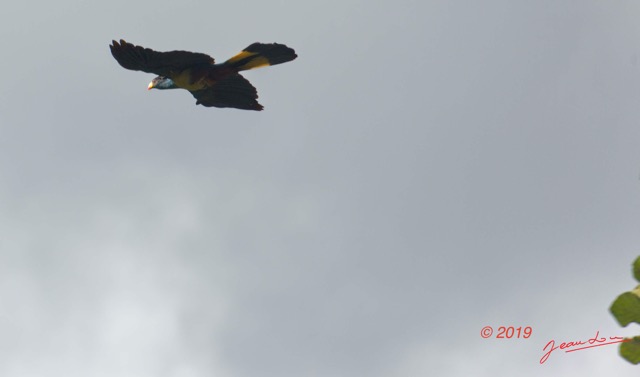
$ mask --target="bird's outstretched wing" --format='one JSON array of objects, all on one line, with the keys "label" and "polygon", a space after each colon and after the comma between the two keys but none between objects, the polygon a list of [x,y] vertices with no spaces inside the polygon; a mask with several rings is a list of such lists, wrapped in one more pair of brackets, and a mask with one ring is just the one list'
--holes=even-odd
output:
[{"label": "bird's outstretched wing", "polygon": [[257,90],[243,77],[239,74],[232,74],[217,82],[205,89],[190,92],[197,100],[196,104],[200,104],[206,107],[235,108],[249,110],[255,110],[260,111],[264,107],[257,102]]},{"label": "bird's outstretched wing", "polygon": [[129,43],[121,39],[120,42],[114,40],[110,46],[111,53],[121,66],[130,70],[136,70],[163,76],[169,76],[174,72],[179,72],[185,69],[200,65],[205,65],[214,64],[214,59],[208,55],[203,53],[197,53],[186,51],[179,51],[159,52]]}]

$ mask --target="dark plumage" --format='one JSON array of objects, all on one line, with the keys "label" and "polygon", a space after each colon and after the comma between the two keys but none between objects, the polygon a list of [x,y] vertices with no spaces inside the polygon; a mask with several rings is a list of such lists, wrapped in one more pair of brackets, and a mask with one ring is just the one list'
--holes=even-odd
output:
[{"label": "dark plumage", "polygon": [[114,40],[110,46],[111,53],[121,66],[127,69],[153,73],[160,76],[153,79],[148,88],[167,89],[182,88],[188,90],[197,99],[196,103],[208,107],[227,107],[250,110],[262,110],[263,106],[257,102],[258,95],[256,89],[242,76],[237,72],[260,67],[279,64],[294,60],[297,56],[294,50],[284,45],[275,43],[266,44],[262,43],[254,43],[235,56],[222,63],[216,64],[213,58],[205,54],[182,51],[159,52],[131,44],[123,40],[118,43]]}]

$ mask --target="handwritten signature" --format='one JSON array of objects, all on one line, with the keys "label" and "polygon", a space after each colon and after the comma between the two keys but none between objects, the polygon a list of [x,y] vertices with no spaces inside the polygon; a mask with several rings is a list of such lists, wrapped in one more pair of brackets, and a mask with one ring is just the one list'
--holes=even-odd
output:
[{"label": "handwritten signature", "polygon": [[[595,336],[585,341],[579,341],[563,342],[559,345],[555,345],[555,340],[550,340],[543,349],[543,351],[549,350],[544,354],[540,360],[540,364],[545,363],[553,351],[560,349],[565,350],[565,352],[572,352],[584,349],[630,341],[632,339],[625,339],[622,337],[613,336],[608,338],[604,337],[599,337],[599,331],[597,331]],[[579,348],[572,348],[580,346]]]}]

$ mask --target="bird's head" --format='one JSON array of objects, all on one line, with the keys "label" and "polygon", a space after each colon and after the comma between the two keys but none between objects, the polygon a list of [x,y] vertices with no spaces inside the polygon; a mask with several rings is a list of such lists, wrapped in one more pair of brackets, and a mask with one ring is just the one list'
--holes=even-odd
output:
[{"label": "bird's head", "polygon": [[150,82],[148,86],[148,90],[150,90],[154,88],[159,89],[170,89],[177,88],[176,84],[169,78],[167,77],[161,76],[157,76]]}]

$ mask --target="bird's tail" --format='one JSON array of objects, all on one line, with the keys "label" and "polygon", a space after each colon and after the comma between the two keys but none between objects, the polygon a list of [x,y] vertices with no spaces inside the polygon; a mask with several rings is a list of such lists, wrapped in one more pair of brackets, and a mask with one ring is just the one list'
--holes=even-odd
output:
[{"label": "bird's tail", "polygon": [[294,50],[282,44],[274,43],[264,44],[266,43],[253,43],[242,51],[225,62],[223,64],[231,67],[238,71],[247,70],[267,66],[279,64],[294,60],[297,56]]}]

